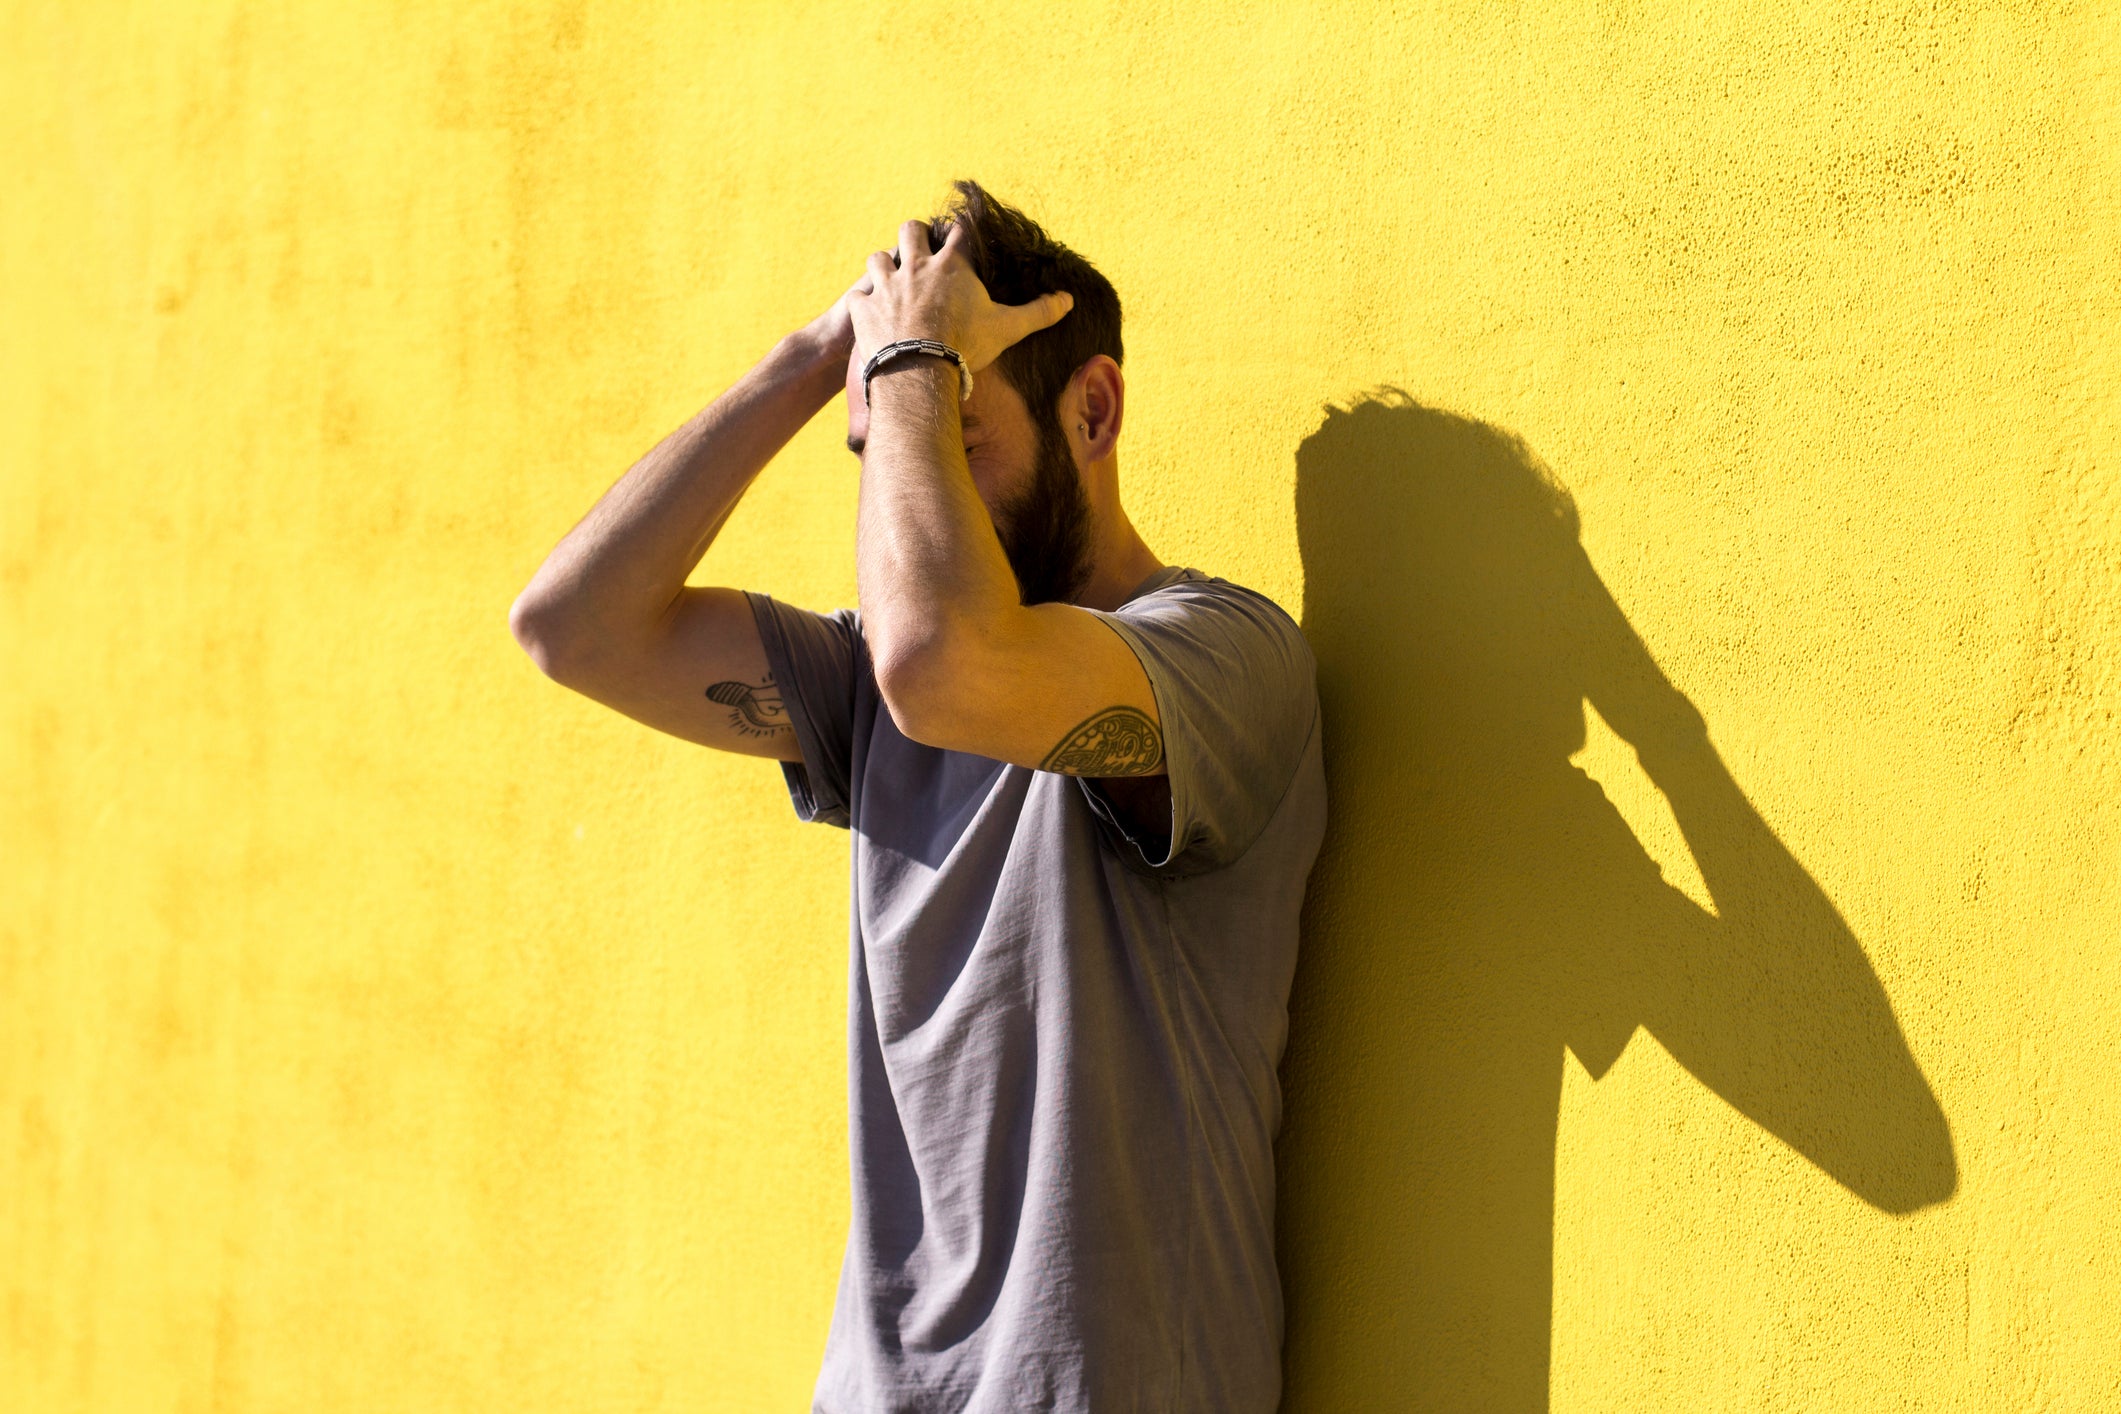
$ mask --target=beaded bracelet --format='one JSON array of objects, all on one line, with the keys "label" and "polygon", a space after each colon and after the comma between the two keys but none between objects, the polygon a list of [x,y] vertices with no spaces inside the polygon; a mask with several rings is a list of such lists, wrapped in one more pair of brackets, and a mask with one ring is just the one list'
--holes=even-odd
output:
[{"label": "beaded bracelet", "polygon": [[907,354],[928,354],[947,358],[956,364],[961,378],[961,401],[969,399],[973,385],[973,375],[963,355],[949,345],[933,340],[919,338],[896,341],[879,348],[865,363],[861,374],[865,401],[871,376],[885,364]]}]

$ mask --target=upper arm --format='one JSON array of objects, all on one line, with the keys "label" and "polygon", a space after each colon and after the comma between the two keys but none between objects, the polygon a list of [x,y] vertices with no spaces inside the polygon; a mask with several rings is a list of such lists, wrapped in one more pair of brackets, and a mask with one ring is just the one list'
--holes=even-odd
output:
[{"label": "upper arm", "polygon": [[[954,710],[937,716],[935,743],[1083,776],[1085,789],[1131,818],[1146,866],[1186,874],[1225,866],[1245,853],[1272,819],[1316,735],[1318,710],[1314,658],[1295,621],[1264,595],[1216,580],[1176,584],[1110,611],[1039,605],[1046,622],[1004,647],[969,657]],[[1158,733],[1157,785],[1169,788],[1147,797],[1152,781],[1119,782],[1109,778],[1147,772],[1071,766],[1055,759],[1055,747],[1071,741],[1076,729],[1114,707],[1136,711]]]},{"label": "upper arm", "polygon": [[904,734],[925,744],[1050,771],[1094,777],[1154,775],[1165,772],[1161,717],[1148,675],[1129,644],[1094,612],[1073,605],[1049,603],[1017,608],[992,625],[962,631],[946,648],[919,663],[879,669],[879,682],[887,706]]},{"label": "upper arm", "polygon": [[779,685],[773,680],[754,614],[744,593],[732,588],[684,587],[660,621],[639,639],[599,644],[564,659],[541,664],[554,680],[638,721],[679,738],[722,750],[782,761],[798,761],[800,753]]}]

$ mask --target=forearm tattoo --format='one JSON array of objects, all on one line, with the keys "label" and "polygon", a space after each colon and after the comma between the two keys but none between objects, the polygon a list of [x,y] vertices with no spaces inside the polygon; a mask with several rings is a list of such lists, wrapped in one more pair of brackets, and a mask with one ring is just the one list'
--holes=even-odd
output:
[{"label": "forearm tattoo", "polygon": [[729,727],[741,736],[759,738],[784,736],[792,733],[786,706],[770,674],[756,686],[733,680],[718,682],[705,689],[705,695],[711,700],[729,707]]},{"label": "forearm tattoo", "polygon": [[1094,715],[1068,732],[1038,767],[1045,771],[1093,777],[1148,775],[1163,761],[1162,741],[1156,726],[1144,713],[1129,707],[1111,707]]}]

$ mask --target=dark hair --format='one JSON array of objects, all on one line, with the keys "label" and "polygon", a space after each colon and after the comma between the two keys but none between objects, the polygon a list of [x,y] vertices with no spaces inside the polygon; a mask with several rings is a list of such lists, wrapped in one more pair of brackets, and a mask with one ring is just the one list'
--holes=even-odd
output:
[{"label": "dark hair", "polygon": [[1091,358],[1102,353],[1122,363],[1120,299],[1111,283],[1085,259],[1054,239],[1025,213],[1000,201],[975,182],[963,179],[953,184],[953,198],[931,224],[932,238],[938,248],[953,225],[965,226],[964,252],[992,300],[999,304],[1020,305],[1049,292],[1066,291],[1075,298],[1071,311],[1055,324],[1022,339],[1000,353],[995,366],[1020,395],[1036,424],[1057,421],[1057,400],[1072,377]]}]

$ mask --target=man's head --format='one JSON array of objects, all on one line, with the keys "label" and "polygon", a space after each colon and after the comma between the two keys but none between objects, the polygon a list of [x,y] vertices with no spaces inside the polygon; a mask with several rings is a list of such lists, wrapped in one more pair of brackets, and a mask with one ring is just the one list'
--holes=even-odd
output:
[{"label": "man's head", "polygon": [[[1008,347],[975,381],[974,397],[962,406],[968,465],[1028,604],[1072,599],[1090,576],[1096,533],[1079,450],[1060,414],[1061,403],[1084,374],[1094,403],[1105,399],[1109,385],[1116,428],[1117,367],[1122,359],[1120,302],[1112,284],[1087,261],[1058,242],[1022,212],[995,199],[975,182],[959,181],[947,209],[931,221],[932,243],[938,248],[953,226],[962,226],[965,255],[992,300],[999,304],[1020,305],[1050,292],[1067,291],[1075,302],[1066,317]],[[867,428],[857,359],[849,369],[849,445],[859,451]],[[1109,450],[1110,428],[1096,444]],[[1101,356],[1109,365],[1085,369]]]}]

